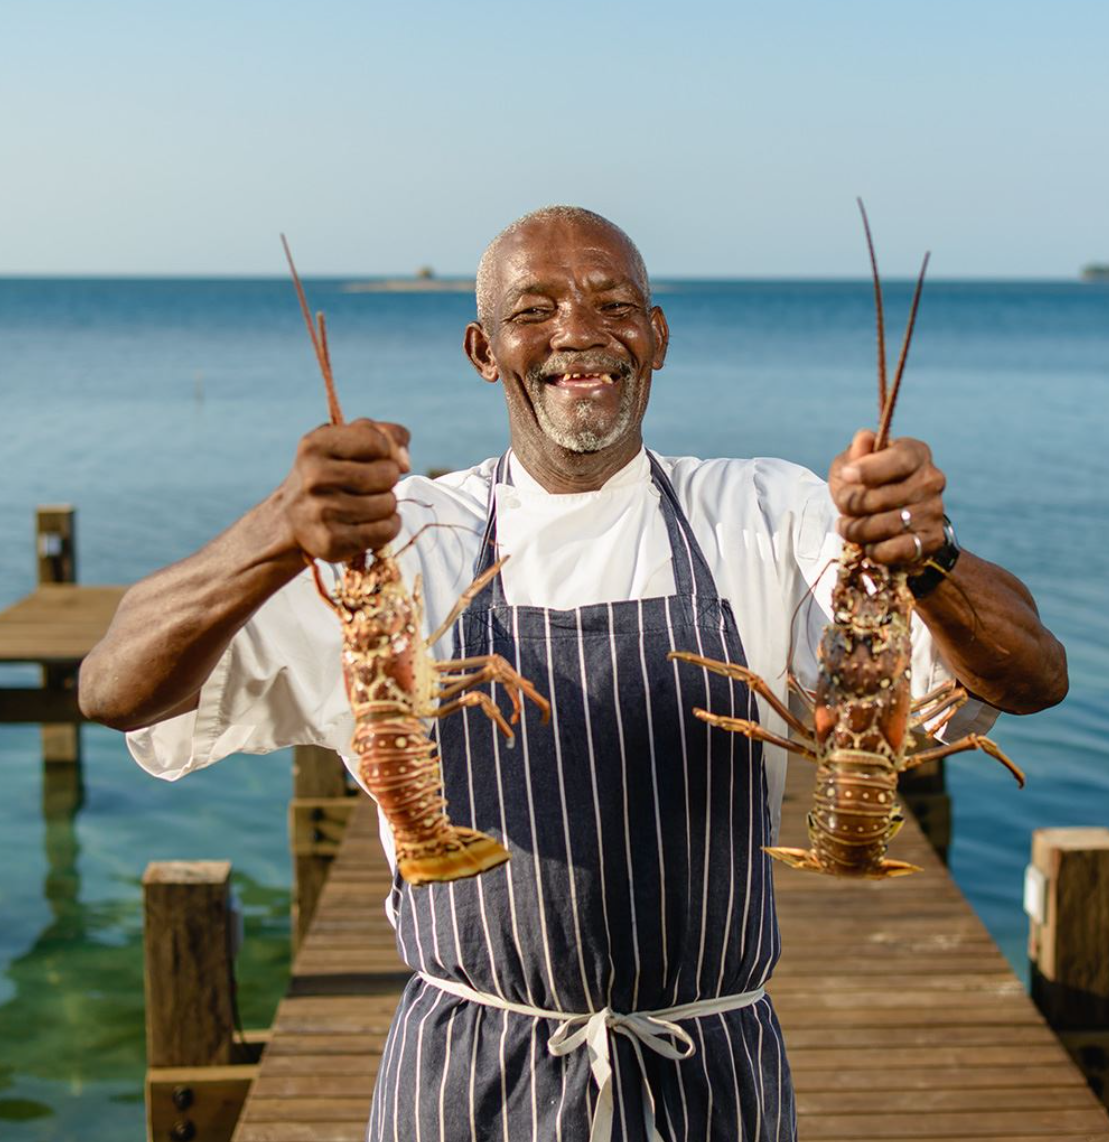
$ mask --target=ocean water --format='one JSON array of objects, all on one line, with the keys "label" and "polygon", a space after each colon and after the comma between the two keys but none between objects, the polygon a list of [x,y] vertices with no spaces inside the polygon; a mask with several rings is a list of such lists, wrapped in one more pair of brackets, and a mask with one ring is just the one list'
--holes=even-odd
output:
[{"label": "ocean water", "polygon": [[[936,283],[928,284],[894,431],[928,440],[949,479],[947,502],[964,546],[1011,569],[1032,588],[1046,623],[1067,645],[1073,684],[1064,704],[1033,718],[1001,718],[994,736],[1029,774],[1022,793],[999,766],[976,755],[948,762],[955,817],[951,865],[958,882],[1019,972],[1025,972],[1022,873],[1036,826],[1109,824],[1109,288],[1058,283]],[[324,395],[291,289],[283,280],[0,280],[0,607],[34,587],[33,516],[37,503],[72,502],[78,507],[79,576],[83,582],[128,582],[191,552],[263,496],[284,477],[300,434],[326,419]],[[243,1024],[266,1025],[284,985],[288,955],[289,860],[284,812],[290,790],[289,755],[231,759],[172,787],[147,777],[130,761],[119,735],[97,726],[82,728],[86,797],[76,817],[44,820],[38,727],[4,726],[0,739],[0,1139],[33,1142],[141,1137],[143,1066],[141,873],[149,860],[231,858],[246,911],[246,944],[238,965]],[[861,282],[661,282],[657,299],[667,311],[673,337],[668,364],[656,377],[645,433],[650,446],[666,454],[784,456],[822,473],[858,427],[875,423],[874,329],[870,286]],[[503,450],[507,440],[501,394],[476,376],[461,354],[462,329],[473,313],[467,294],[346,293],[343,281],[309,281],[312,304],[328,313],[336,375],[347,415],[397,420],[412,428],[414,469],[464,466]],[[892,344],[908,307],[909,284],[887,285]],[[25,668],[6,668],[0,682],[34,679]]]}]

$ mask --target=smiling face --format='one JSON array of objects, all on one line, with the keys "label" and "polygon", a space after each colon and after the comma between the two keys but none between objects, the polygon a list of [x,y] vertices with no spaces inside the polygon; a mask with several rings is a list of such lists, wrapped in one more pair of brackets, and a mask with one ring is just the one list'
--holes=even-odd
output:
[{"label": "smiling face", "polygon": [[532,474],[553,491],[595,488],[632,458],[642,445],[640,428],[649,395],[652,370],[663,367],[668,333],[662,311],[650,307],[640,261],[623,232],[593,216],[554,215],[532,219],[503,237],[494,247],[489,268],[482,324],[472,324],[466,331],[466,352],[484,379],[503,382],[514,451]]}]

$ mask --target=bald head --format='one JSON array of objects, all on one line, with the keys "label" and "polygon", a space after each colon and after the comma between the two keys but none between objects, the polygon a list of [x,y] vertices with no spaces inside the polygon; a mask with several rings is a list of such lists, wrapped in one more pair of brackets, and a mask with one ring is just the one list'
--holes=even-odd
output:
[{"label": "bald head", "polygon": [[599,214],[581,207],[566,205],[551,205],[532,211],[517,219],[498,234],[485,249],[478,266],[475,286],[478,321],[487,329],[491,329],[496,300],[498,255],[501,249],[524,231],[540,227],[545,223],[563,223],[592,228],[602,227],[618,237],[627,248],[634,279],[648,305],[650,304],[650,291],[647,271],[643,258],[635,244],[621,228]]}]

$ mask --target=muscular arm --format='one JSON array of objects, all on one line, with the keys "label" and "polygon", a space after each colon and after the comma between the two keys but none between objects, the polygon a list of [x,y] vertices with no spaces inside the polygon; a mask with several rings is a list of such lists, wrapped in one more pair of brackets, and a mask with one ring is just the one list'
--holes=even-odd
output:
[{"label": "muscular arm", "polygon": [[140,581],[127,592],[106,635],[83,662],[79,682],[79,702],[85,716],[122,730],[135,729],[196,708],[200,689],[237,631],[266,600],[305,568],[304,553],[330,561],[341,561],[389,542],[401,528],[392,488],[401,473],[408,470],[406,429],[359,419],[345,426],[320,428],[302,439],[291,473],[277,490],[199,552]]},{"label": "muscular arm", "polygon": [[1068,688],[1065,648],[1041,622],[1035,602],[1027,587],[1009,572],[964,550],[950,577],[917,603],[917,610],[954,673],[969,690],[997,708],[1012,713],[1032,713],[1063,700]]},{"label": "muscular arm", "polygon": [[[1011,573],[964,550],[950,576],[916,605],[943,656],[962,683],[976,695],[998,708],[1012,713],[1032,713],[1062,701],[1068,687],[1065,649],[1042,623],[1030,591]],[[942,546],[944,474],[933,464],[929,448],[920,441],[901,438],[879,453],[872,453],[873,432],[860,431],[847,451],[834,460],[828,477],[833,498],[841,513],[839,529],[844,538],[865,545],[868,555],[880,562],[910,569],[919,557],[911,534],[904,529],[900,511],[909,508],[913,532],[920,538],[923,560]]]}]

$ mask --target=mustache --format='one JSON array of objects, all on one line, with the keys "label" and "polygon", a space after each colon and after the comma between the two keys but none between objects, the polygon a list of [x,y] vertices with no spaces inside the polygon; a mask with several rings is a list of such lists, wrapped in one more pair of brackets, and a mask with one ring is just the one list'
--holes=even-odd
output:
[{"label": "mustache", "polygon": [[555,352],[544,363],[532,367],[527,374],[528,379],[534,382],[541,382],[570,373],[593,374],[609,374],[618,379],[625,379],[632,375],[632,368],[626,360],[608,353],[596,351],[578,352]]}]

